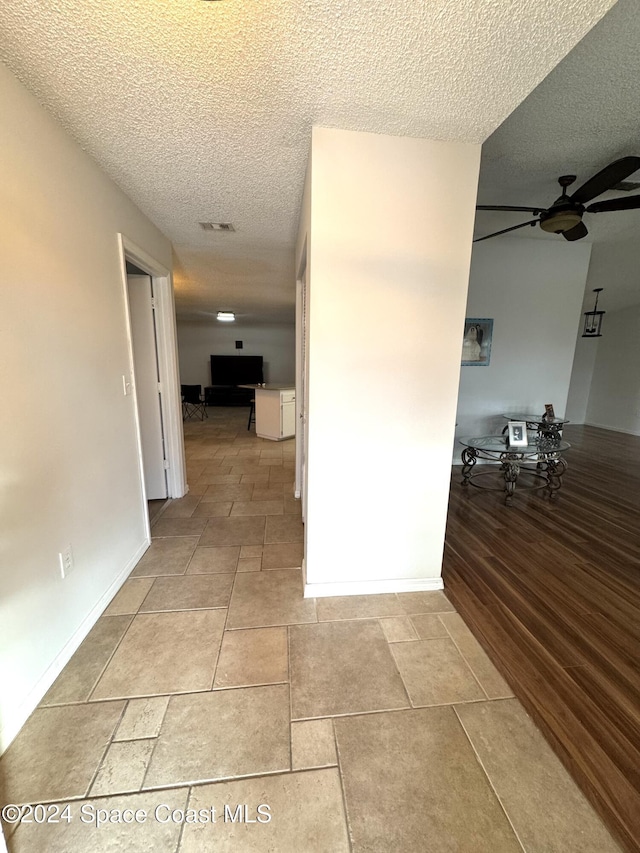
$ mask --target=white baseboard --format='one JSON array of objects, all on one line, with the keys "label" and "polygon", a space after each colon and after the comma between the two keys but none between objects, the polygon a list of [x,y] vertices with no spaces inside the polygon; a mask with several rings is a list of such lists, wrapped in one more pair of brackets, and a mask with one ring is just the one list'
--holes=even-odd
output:
[{"label": "white baseboard", "polygon": [[150,545],[150,540],[145,540],[139,547],[106,591],[84,619],[80,625],[30,691],[27,696],[11,713],[3,722],[0,732],[0,755],[6,750],[53,683],[121,587]]},{"label": "white baseboard", "polygon": [[615,432],[636,436],[640,435],[640,432],[628,430],[607,425],[584,421],[584,425]]},{"label": "white baseboard", "polygon": [[304,583],[304,598],[394,593],[443,590],[444,586],[441,576],[436,578],[398,579],[389,580],[317,583]]}]

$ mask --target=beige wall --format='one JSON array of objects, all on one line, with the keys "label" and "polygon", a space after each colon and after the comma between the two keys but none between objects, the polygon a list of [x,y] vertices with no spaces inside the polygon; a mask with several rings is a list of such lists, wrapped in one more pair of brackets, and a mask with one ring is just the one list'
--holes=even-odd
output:
[{"label": "beige wall", "polygon": [[[460,363],[460,352],[469,269],[480,146],[314,128],[310,177],[309,314],[308,514],[305,565],[309,595],[441,587],[440,576]],[[301,227],[298,251],[305,235]]]},{"label": "beige wall", "polygon": [[[120,231],[170,270],[171,244],[4,68],[0,66],[0,97],[4,117],[0,143],[0,231],[3,242],[0,296],[0,373],[3,403],[0,412],[0,516],[3,522],[0,549],[0,688],[1,746],[6,746],[145,546],[132,396],[123,396],[122,377],[129,369],[125,316],[117,235]],[[60,577],[58,554],[71,543],[76,569],[63,581]]]},{"label": "beige wall", "polygon": [[636,305],[619,311],[608,311],[603,319],[602,337],[597,340],[585,340],[586,344],[597,345],[595,360],[585,422],[591,425],[633,434],[640,435],[640,345],[638,331],[640,320],[640,306]]}]

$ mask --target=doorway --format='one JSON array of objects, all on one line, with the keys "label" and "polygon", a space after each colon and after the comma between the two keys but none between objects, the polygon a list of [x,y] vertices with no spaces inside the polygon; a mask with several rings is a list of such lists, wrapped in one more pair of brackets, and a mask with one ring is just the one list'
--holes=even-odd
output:
[{"label": "doorway", "polygon": [[296,451],[295,486],[295,497],[301,499],[303,524],[306,522],[307,508],[307,487],[306,466],[308,442],[307,437],[308,379],[308,339],[307,306],[308,293],[307,282],[307,255],[306,244],[303,253],[296,288],[296,418],[297,422],[295,431]]},{"label": "doorway", "polygon": [[150,510],[157,508],[157,504],[149,506],[151,502],[163,500],[168,497],[166,470],[168,466],[164,450],[164,434],[161,401],[161,388],[157,352],[157,339],[152,278],[127,259],[127,285],[134,370],[134,383],[140,431],[143,470],[147,502]]},{"label": "doorway", "polygon": [[140,479],[140,499],[146,521],[148,538],[150,543],[150,522],[167,499],[182,497],[186,491],[184,449],[177,360],[177,338],[170,272],[123,235],[119,235],[129,350],[130,376],[123,376],[124,393],[133,395],[138,447]]}]

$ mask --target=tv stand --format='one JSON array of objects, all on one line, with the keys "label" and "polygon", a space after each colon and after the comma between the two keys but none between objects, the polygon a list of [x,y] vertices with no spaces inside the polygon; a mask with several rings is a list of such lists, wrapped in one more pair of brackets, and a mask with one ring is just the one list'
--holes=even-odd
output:
[{"label": "tv stand", "polygon": [[206,406],[241,406],[246,407],[250,406],[253,396],[253,392],[249,389],[243,388],[236,386],[227,386],[217,385],[204,387],[205,403]]}]

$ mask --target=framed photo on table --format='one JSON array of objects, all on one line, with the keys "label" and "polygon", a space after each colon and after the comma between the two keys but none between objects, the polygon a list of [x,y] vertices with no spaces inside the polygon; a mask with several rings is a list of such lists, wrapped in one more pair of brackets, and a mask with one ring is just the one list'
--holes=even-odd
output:
[{"label": "framed photo on table", "polygon": [[526,422],[511,421],[508,425],[508,445],[511,447],[524,447],[528,445],[527,425]]}]

